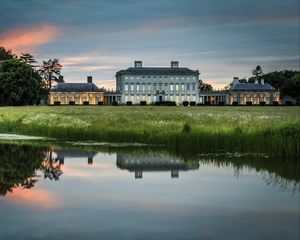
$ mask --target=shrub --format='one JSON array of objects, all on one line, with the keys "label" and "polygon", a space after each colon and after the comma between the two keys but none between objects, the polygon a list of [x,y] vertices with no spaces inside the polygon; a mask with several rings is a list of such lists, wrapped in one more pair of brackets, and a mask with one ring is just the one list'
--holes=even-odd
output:
[{"label": "shrub", "polygon": [[187,101],[183,101],[182,104],[184,106],[188,106],[189,104],[189,102]]},{"label": "shrub", "polygon": [[116,101],[113,101],[112,105],[114,106],[118,106],[120,104]]},{"label": "shrub", "polygon": [[89,105],[89,101],[85,101],[84,100],[83,105]]},{"label": "shrub", "polygon": [[184,123],[182,132],[185,133],[190,133],[191,128],[189,124],[188,123]]},{"label": "shrub", "polygon": [[210,101],[206,101],[205,104],[206,105],[211,105],[211,102]]},{"label": "shrub", "polygon": [[104,105],[104,102],[103,101],[99,101],[98,104],[99,105]]},{"label": "shrub", "polygon": [[220,101],[218,104],[218,105],[223,106],[225,105],[225,102],[224,101]]},{"label": "shrub", "polygon": [[60,101],[56,101],[55,100],[54,105],[60,105]]},{"label": "shrub", "polygon": [[267,104],[263,101],[261,101],[260,104],[261,106],[265,106]]},{"label": "shrub", "polygon": [[248,106],[252,105],[252,102],[251,101],[247,101],[246,104]]},{"label": "shrub", "polygon": [[132,105],[132,101],[128,101],[127,100],[126,105]]},{"label": "shrub", "polygon": [[140,105],[144,106],[148,104],[147,103],[146,101],[140,101]]},{"label": "shrub", "polygon": [[69,101],[69,105],[75,105],[75,101]]},{"label": "shrub", "polygon": [[233,101],[235,102],[232,102],[233,107],[234,106],[238,106],[238,102],[237,101]]},{"label": "shrub", "polygon": [[273,104],[274,106],[278,106],[279,105],[278,101],[274,101]]},{"label": "shrub", "polygon": [[196,102],[194,101],[190,101],[190,106],[196,106]]}]

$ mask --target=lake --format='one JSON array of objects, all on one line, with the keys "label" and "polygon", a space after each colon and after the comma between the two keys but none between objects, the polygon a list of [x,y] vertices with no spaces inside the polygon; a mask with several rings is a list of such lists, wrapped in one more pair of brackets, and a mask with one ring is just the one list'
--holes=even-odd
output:
[{"label": "lake", "polygon": [[158,239],[299,239],[299,159],[271,158],[265,155],[244,153],[182,154],[165,149],[140,147],[130,148],[119,147],[98,149],[87,148],[39,147],[28,145],[0,144],[0,239]]}]

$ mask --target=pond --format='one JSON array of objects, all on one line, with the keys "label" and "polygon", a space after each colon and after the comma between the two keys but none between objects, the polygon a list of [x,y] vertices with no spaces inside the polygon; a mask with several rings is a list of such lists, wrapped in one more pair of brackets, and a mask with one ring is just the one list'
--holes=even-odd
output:
[{"label": "pond", "polygon": [[299,239],[299,159],[278,159],[260,155],[234,153],[204,154],[181,154],[160,148],[124,148],[120,147],[97,149],[89,148],[39,147],[23,144],[0,144],[0,239],[165,239]]}]

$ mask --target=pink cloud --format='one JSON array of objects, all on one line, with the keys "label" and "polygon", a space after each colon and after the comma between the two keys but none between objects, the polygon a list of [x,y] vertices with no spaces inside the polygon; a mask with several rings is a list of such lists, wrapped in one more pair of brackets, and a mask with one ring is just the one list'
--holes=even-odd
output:
[{"label": "pink cloud", "polygon": [[49,23],[45,23],[38,26],[29,28],[25,28],[15,29],[0,33],[0,46],[3,46],[8,49],[12,49],[14,53],[19,54],[23,52],[29,52],[31,53],[36,51],[39,46],[53,41],[59,34],[60,30],[58,26]]},{"label": "pink cloud", "polygon": [[9,194],[3,199],[7,202],[11,204],[27,206],[33,206],[38,207],[44,210],[50,210],[55,209],[61,206],[61,202],[57,195],[54,193],[40,188],[24,189],[20,187],[14,189],[12,194]]}]

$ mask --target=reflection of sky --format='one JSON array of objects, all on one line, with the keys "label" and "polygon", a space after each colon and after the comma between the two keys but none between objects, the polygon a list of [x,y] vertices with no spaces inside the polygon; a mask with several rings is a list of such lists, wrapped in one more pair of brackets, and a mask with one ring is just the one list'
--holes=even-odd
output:
[{"label": "reflection of sky", "polygon": [[47,238],[62,239],[197,239],[297,239],[299,220],[299,196],[281,190],[272,186],[267,186],[260,176],[253,171],[244,170],[237,179],[232,168],[218,168],[209,164],[201,164],[199,169],[180,173],[178,178],[172,179],[169,172],[145,172],[142,179],[134,179],[134,173],[126,170],[121,170],[116,167],[116,154],[109,155],[100,153],[96,155],[92,165],[87,165],[87,158],[64,158],[63,174],[58,182],[40,179],[36,186],[31,190],[17,191],[13,194],[9,194],[0,200],[0,239],[23,239],[27,237],[31,239],[43,239]]},{"label": "reflection of sky", "polygon": [[253,68],[257,65],[261,65],[266,72],[285,69],[298,69],[299,51],[299,0],[272,0],[268,1],[254,0],[200,0],[150,0],[75,0],[54,0],[50,1],[30,0],[23,1],[1,0],[0,17],[0,44],[19,53],[28,51],[34,54],[40,62],[50,58],[60,58],[64,66],[63,73],[67,82],[85,81],[87,75],[93,75],[96,83],[101,86],[113,87],[115,71],[132,66],[134,60],[143,60],[145,66],[168,66],[171,60],[178,60],[182,66],[198,69],[202,73],[201,78],[217,87],[225,86],[234,76],[249,77]]}]

